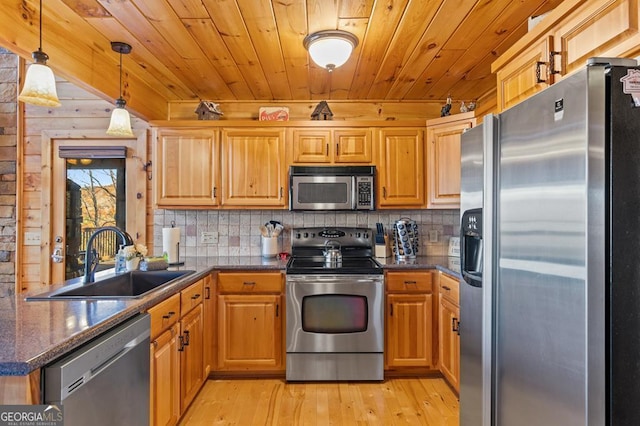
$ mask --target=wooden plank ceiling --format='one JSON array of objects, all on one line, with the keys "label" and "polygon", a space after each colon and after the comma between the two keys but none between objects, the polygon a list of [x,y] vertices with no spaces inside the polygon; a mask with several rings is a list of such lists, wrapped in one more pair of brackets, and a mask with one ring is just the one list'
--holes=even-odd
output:
[{"label": "wooden plank ceiling", "polygon": [[[133,52],[124,58],[125,100],[144,119],[166,119],[167,103],[188,100],[271,100],[442,101],[449,95],[458,100],[475,100],[495,87],[495,77],[490,72],[490,64],[527,31],[527,19],[556,7],[562,0],[75,0],[45,0],[43,8],[43,49],[50,57],[49,65],[61,75],[111,100],[118,97],[118,55],[110,49],[110,41],[125,41],[133,46]],[[38,45],[38,0],[3,0],[0,16],[0,45],[27,58]],[[331,74],[311,62],[302,42],[307,34],[324,29],[341,29],[355,34],[360,42],[349,61]]]}]

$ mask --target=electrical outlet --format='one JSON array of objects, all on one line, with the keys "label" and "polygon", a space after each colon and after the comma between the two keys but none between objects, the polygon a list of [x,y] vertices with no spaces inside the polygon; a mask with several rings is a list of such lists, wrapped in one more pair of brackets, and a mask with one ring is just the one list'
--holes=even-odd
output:
[{"label": "electrical outlet", "polygon": [[205,245],[209,245],[218,244],[218,237],[219,235],[217,231],[203,231],[201,234],[201,243]]},{"label": "electrical outlet", "polygon": [[429,230],[429,242],[434,243],[438,242],[438,230]]},{"label": "electrical outlet", "polygon": [[41,243],[41,234],[38,232],[25,232],[25,235],[24,233],[25,238],[24,245],[33,246],[42,244]]}]

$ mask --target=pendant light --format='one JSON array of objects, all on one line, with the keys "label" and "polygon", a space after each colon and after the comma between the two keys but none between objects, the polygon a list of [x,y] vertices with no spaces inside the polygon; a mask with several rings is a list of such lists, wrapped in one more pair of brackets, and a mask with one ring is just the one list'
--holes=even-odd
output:
[{"label": "pendant light", "polygon": [[46,64],[49,58],[47,54],[42,51],[42,0],[40,0],[39,23],[39,46],[38,50],[33,52],[32,56],[35,62],[29,66],[26,73],[24,86],[18,98],[22,102],[39,106],[57,107],[61,105],[57,95],[54,75],[52,71]]},{"label": "pendant light", "polygon": [[349,58],[353,50],[358,44],[358,38],[354,35],[348,32],[340,30],[325,30],[313,33],[306,36],[303,41],[303,45],[308,51],[311,58],[315,63],[331,72],[336,68],[344,64]]},{"label": "pendant light", "polygon": [[131,127],[129,112],[125,109],[126,102],[122,96],[122,55],[131,53],[132,48],[129,44],[122,42],[111,42],[112,50],[120,54],[120,97],[115,102],[116,108],[113,109],[109,127],[106,133],[113,136],[134,137]]}]

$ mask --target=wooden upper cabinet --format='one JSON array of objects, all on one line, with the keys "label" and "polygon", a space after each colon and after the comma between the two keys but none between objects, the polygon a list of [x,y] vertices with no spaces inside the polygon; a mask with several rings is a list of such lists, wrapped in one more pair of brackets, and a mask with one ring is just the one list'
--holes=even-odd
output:
[{"label": "wooden upper cabinet", "polygon": [[291,132],[292,163],[321,163],[328,164],[332,162],[331,147],[331,130],[303,129],[293,129]]},{"label": "wooden upper cabinet", "polygon": [[[492,70],[497,76],[497,87],[498,109],[501,111],[514,105],[575,71],[584,67],[590,57],[619,57],[634,58],[640,54],[640,33],[638,26],[640,19],[640,0],[564,0],[553,10],[533,29],[511,47],[492,64]],[[536,68],[540,68],[540,79],[547,81],[540,83],[536,75]]]},{"label": "wooden upper cabinet", "polygon": [[539,40],[521,54],[514,58],[507,64],[496,72],[497,78],[497,93],[498,109],[502,111],[522,101],[552,84],[556,75],[551,72],[550,53],[553,49],[553,37],[546,35]]},{"label": "wooden upper cabinet", "polygon": [[425,188],[424,130],[420,128],[393,128],[391,129],[380,129],[377,136],[377,169],[378,177],[377,190],[378,208],[425,208]]},{"label": "wooden upper cabinet", "polygon": [[640,33],[637,28],[640,20],[640,9],[638,0],[601,0],[587,2],[575,13],[555,26],[554,31],[555,50],[560,52],[560,75],[564,76],[584,67],[588,59],[592,57],[636,57],[640,51]]},{"label": "wooden upper cabinet", "polygon": [[284,161],[285,154],[284,137],[284,129],[260,129],[256,128],[236,129],[222,129],[221,139],[223,163],[222,167],[222,195],[221,206],[228,206],[283,208],[287,205],[287,172]]},{"label": "wooden upper cabinet", "polygon": [[334,130],[334,142],[336,151],[334,159],[336,163],[372,163],[372,152],[371,131],[367,129],[360,129],[348,130]]},{"label": "wooden upper cabinet", "polygon": [[219,147],[216,130],[204,129],[199,130],[178,128],[174,129],[164,128],[154,130],[155,145],[154,150],[154,183],[155,202],[158,207],[218,206],[219,197],[217,183],[219,176]]},{"label": "wooden upper cabinet", "polygon": [[291,129],[290,134],[290,162],[294,164],[330,164],[334,163],[355,164],[372,164],[372,150],[371,129],[366,129],[337,129],[333,130],[313,129]]},{"label": "wooden upper cabinet", "polygon": [[476,122],[473,111],[468,113],[453,115],[427,121],[427,178],[428,208],[460,208],[460,185],[461,161],[460,154],[461,136],[463,132],[475,126]]}]

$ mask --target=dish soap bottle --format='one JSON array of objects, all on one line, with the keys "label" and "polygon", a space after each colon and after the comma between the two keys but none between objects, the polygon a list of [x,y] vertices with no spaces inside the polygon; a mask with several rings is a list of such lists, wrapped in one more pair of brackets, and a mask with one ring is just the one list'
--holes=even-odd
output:
[{"label": "dish soap bottle", "polygon": [[115,274],[120,274],[126,272],[126,261],[124,251],[124,246],[120,244],[120,248],[118,252],[115,257]]}]

